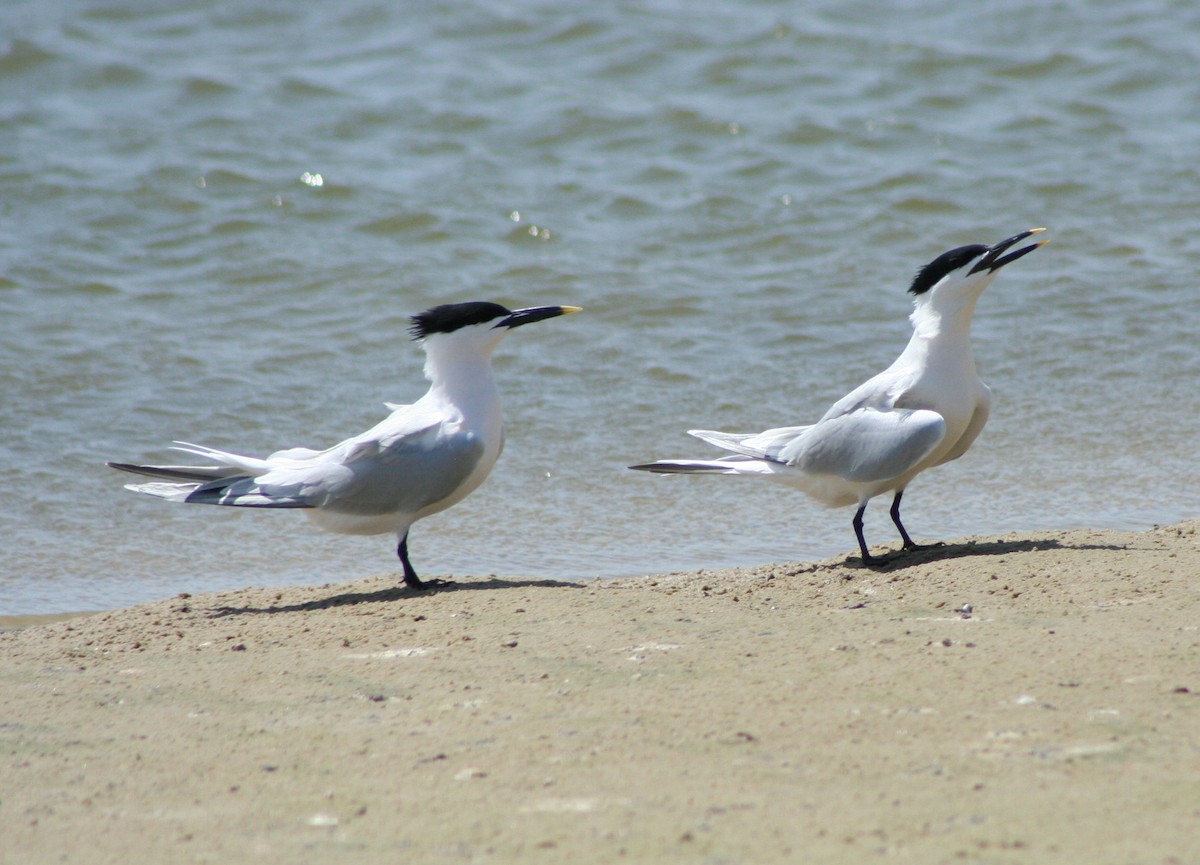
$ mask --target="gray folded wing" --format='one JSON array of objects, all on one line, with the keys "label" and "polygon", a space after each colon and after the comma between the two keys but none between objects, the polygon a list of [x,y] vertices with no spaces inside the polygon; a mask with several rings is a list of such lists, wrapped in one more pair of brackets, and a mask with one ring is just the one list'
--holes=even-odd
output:
[{"label": "gray folded wing", "polygon": [[305,484],[304,496],[319,507],[345,513],[371,515],[398,512],[416,512],[453,495],[478,466],[486,451],[482,437],[472,432],[456,432],[448,435],[440,425],[415,434],[377,443],[359,443],[345,461],[323,475]]},{"label": "gray folded wing", "polygon": [[852,482],[869,483],[888,480],[902,475],[917,465],[935,449],[945,435],[946,423],[940,414],[927,410],[889,410],[861,409],[843,415],[822,420],[779,451],[777,458],[810,473],[835,475]]}]

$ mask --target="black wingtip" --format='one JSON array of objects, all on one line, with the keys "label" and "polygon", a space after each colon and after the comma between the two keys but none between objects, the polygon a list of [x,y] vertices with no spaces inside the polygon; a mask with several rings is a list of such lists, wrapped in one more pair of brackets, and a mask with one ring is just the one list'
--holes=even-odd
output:
[{"label": "black wingtip", "polygon": [[626,468],[633,470],[649,471],[652,472],[661,471],[660,467],[654,463],[649,464],[645,464],[631,465]]},{"label": "black wingtip", "polygon": [[628,466],[629,469],[645,471],[658,474],[685,474],[694,473],[698,474],[719,472],[721,468],[711,465],[664,462],[661,461],[653,463]]},{"label": "black wingtip", "polygon": [[201,470],[192,471],[185,467],[170,467],[148,466],[107,461],[105,465],[114,469],[138,475],[175,481],[193,482],[204,483],[218,479],[219,476],[210,471],[206,472]]}]

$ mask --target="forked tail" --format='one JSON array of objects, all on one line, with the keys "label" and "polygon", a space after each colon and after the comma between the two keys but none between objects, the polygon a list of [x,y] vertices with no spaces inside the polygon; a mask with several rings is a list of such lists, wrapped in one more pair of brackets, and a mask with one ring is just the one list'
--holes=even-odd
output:
[{"label": "forked tail", "polygon": [[126,489],[170,501],[245,507],[280,508],[305,508],[313,505],[295,496],[272,494],[260,488],[254,478],[235,466],[156,466],[109,462],[108,466],[125,472],[172,481],[151,483],[127,484]]}]

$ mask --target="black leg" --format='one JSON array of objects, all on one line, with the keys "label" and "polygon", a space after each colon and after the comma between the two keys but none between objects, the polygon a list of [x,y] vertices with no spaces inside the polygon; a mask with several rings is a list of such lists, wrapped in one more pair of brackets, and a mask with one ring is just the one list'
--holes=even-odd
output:
[{"label": "black leg", "polygon": [[400,541],[397,549],[397,553],[402,565],[404,574],[404,581],[407,586],[415,590],[426,589],[426,584],[419,578],[409,560],[407,545],[407,532]]},{"label": "black leg", "polygon": [[863,564],[869,566],[876,566],[881,565],[885,562],[883,558],[873,556],[869,551],[864,538],[863,529],[863,516],[868,502],[864,502],[858,509],[854,517],[852,522],[860,548]]},{"label": "black leg", "polygon": [[938,546],[941,544],[919,544],[913,541],[907,532],[900,519],[900,506],[903,490],[898,490],[895,495],[890,511],[891,517],[899,532],[903,542],[903,550],[922,550]]},{"label": "black leg", "polygon": [[404,573],[404,583],[413,590],[424,590],[434,587],[448,585],[449,581],[438,578],[423,581],[419,578],[409,560],[407,544],[407,532],[400,541],[397,549],[397,553],[402,565]]}]

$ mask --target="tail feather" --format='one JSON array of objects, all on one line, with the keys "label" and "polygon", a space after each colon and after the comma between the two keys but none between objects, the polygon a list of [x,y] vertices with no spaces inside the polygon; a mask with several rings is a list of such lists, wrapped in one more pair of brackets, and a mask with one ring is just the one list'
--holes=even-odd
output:
[{"label": "tail feather", "polygon": [[126,484],[124,489],[153,496],[169,501],[186,502],[190,494],[196,490],[199,484],[147,483],[141,484]]},{"label": "tail feather", "polygon": [[298,496],[283,494],[273,494],[260,487],[256,478],[269,472],[271,467],[267,460],[239,455],[185,442],[175,442],[173,449],[214,461],[218,465],[184,466],[158,466],[111,462],[107,465],[118,470],[179,483],[158,482],[125,485],[129,490],[157,497],[168,501],[246,507],[273,508],[309,508],[311,504]]},{"label": "tail feather", "polygon": [[763,459],[778,462],[784,462],[779,452],[812,428],[805,426],[779,428],[751,434],[739,434],[705,430],[688,430],[689,434],[717,447],[755,459]]},{"label": "tail feather", "polygon": [[693,436],[721,448],[726,448],[737,445],[748,439],[753,438],[755,434],[730,433],[710,430],[693,429],[687,431],[689,435]]},{"label": "tail feather", "polygon": [[694,464],[679,462],[660,461],[655,463],[634,465],[627,467],[632,470],[637,470],[660,474],[716,473],[724,472],[723,468],[719,469],[708,463]]},{"label": "tail feather", "polygon": [[807,426],[769,430],[764,433],[742,434],[697,429],[689,430],[689,434],[717,447],[733,453],[714,460],[666,460],[630,466],[631,469],[661,474],[720,474],[743,475],[775,475],[784,470],[783,461],[776,456],[774,446],[778,440],[788,440],[805,431]]},{"label": "tail feather", "polygon": [[171,449],[212,460],[228,468],[236,469],[238,473],[250,475],[259,475],[270,471],[271,467],[268,461],[264,459],[235,454],[183,441],[175,441]]},{"label": "tail feather", "polygon": [[737,455],[714,460],[682,460],[660,461],[652,463],[629,466],[630,469],[662,474],[770,474],[774,471],[768,461]]},{"label": "tail feather", "polygon": [[149,483],[124,485],[126,489],[174,502],[260,508],[312,508],[312,504],[300,498],[291,496],[271,495],[258,488],[253,479],[244,475],[190,483]]},{"label": "tail feather", "polygon": [[115,469],[145,476],[177,480],[204,482],[236,475],[239,471],[233,467],[219,466],[153,466],[111,462],[106,462],[108,466]]},{"label": "tail feather", "polygon": [[109,462],[110,467],[135,474],[179,482],[175,483],[159,482],[124,485],[126,489],[174,502],[195,503],[245,507],[272,508],[310,508],[312,504],[297,496],[271,494],[260,488],[254,477],[234,466],[156,466]]},{"label": "tail feather", "polygon": [[704,430],[688,430],[689,434],[717,447],[748,457],[759,459],[768,458],[764,452],[757,448],[744,444],[745,440],[752,438],[751,434],[735,434]]},{"label": "tail feather", "polygon": [[272,495],[262,491],[255,483],[253,478],[245,477],[238,477],[197,486],[186,494],[180,501],[193,503],[258,508],[312,508],[312,504],[302,499],[292,496]]}]

